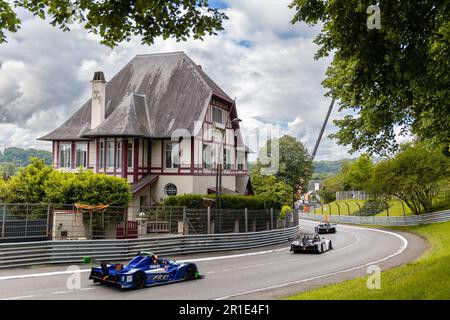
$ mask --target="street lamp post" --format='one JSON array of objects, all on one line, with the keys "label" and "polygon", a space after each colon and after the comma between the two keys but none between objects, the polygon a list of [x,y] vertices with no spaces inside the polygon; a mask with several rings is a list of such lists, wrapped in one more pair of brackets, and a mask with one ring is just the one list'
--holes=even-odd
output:
[{"label": "street lamp post", "polygon": [[[223,146],[224,142],[226,133],[227,126],[229,123],[234,124],[236,124],[242,121],[242,120],[238,118],[234,118],[234,119],[225,123],[225,127],[222,133],[220,148],[218,153],[218,157],[216,167],[216,188],[215,192],[216,196],[216,211],[217,209],[220,216],[221,202],[220,199],[221,194],[222,184],[223,157],[221,155],[223,151],[224,153]],[[219,218],[219,233],[221,229],[221,218],[219,215],[218,220]]]}]

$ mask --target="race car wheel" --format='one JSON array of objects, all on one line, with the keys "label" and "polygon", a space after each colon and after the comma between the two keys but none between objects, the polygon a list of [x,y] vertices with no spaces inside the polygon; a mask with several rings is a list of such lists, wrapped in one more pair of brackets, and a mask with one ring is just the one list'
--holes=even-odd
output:
[{"label": "race car wheel", "polygon": [[136,289],[142,289],[145,285],[145,273],[141,271],[139,271],[134,275],[133,282],[133,288]]},{"label": "race car wheel", "polygon": [[330,240],[329,247],[330,250],[333,249],[332,242],[332,240],[331,242]]},{"label": "race car wheel", "polygon": [[192,266],[188,266],[190,267],[187,267],[185,275],[185,280],[191,280],[195,279],[196,269]]}]

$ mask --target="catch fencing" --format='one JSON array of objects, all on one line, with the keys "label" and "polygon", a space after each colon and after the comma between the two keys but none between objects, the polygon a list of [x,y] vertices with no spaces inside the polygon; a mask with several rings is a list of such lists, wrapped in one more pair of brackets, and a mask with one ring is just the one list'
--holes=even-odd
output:
[{"label": "catch fencing", "polygon": [[162,256],[179,255],[181,254],[243,249],[285,243],[299,236],[300,231],[297,225],[282,229],[257,232],[220,234],[166,236],[153,237],[140,239],[108,240],[74,240],[70,241],[62,240],[0,244],[0,268],[14,267],[45,264],[70,263],[82,263],[83,257],[88,256],[104,261],[122,261],[132,258],[138,251],[147,250]]},{"label": "catch fencing", "polygon": [[450,221],[450,210],[446,210],[444,211],[418,215],[398,216],[366,216],[344,215],[326,215],[309,213],[299,212],[299,218],[301,219],[317,221],[324,221],[326,218],[329,222],[338,223],[342,223],[357,224],[370,225],[393,226],[410,226],[433,223]]},{"label": "catch fencing", "polygon": [[96,212],[83,211],[72,205],[38,204],[0,204],[0,242],[14,242],[56,240],[86,240],[143,238],[162,234],[173,235],[258,232],[263,231],[287,228],[298,224],[298,214],[288,213],[281,219],[280,210],[268,209],[252,210],[242,209],[236,210],[208,208],[194,209],[183,207],[154,206],[150,207],[139,206],[117,207],[111,206],[102,211]]}]

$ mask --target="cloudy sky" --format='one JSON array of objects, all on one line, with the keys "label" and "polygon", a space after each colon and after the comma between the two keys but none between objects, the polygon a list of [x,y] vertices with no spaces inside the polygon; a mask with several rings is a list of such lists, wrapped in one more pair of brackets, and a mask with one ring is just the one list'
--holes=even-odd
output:
[{"label": "cloudy sky", "polygon": [[[184,51],[195,61],[232,97],[236,97],[239,116],[242,120],[243,130],[249,132],[257,128],[277,128],[281,134],[286,133],[293,135],[305,143],[311,153],[330,102],[324,95],[325,91],[321,84],[331,59],[313,60],[317,47],[312,41],[321,29],[299,24],[294,26],[289,23],[294,13],[288,8],[289,0],[228,0],[212,2],[225,11],[229,18],[224,25],[225,29],[218,36],[178,43],[172,40],[164,41],[159,38],[154,46],[142,46],[138,38],[112,49],[99,45],[99,39],[74,25],[70,32],[63,32],[43,21],[21,11],[22,27],[16,34],[8,34],[8,43],[0,46],[0,148],[11,146],[32,147],[51,150],[51,145],[35,139],[49,132],[62,123],[90,97],[90,81],[95,70],[102,70],[108,80],[137,54],[177,51]],[[337,130],[330,121],[344,116],[334,109],[318,152],[316,160],[333,160],[352,156],[347,153],[348,149],[338,145],[325,136]]]}]

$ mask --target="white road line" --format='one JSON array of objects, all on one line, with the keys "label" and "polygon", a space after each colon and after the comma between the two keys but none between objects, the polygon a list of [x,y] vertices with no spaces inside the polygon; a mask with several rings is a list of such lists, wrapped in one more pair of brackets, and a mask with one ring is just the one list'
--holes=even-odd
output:
[{"label": "white road line", "polygon": [[[244,257],[258,255],[266,254],[276,252],[287,250],[289,249],[289,247],[285,248],[269,250],[240,254],[221,256],[214,257],[202,258],[187,260],[176,260],[181,263],[185,262],[197,262],[218,260],[225,259],[239,258]],[[41,273],[28,274],[7,276],[0,277],[0,281],[3,280],[24,279],[25,278],[42,277],[59,275],[68,274],[73,274],[77,273],[90,272],[91,268],[87,269],[81,269],[77,271],[60,271]]]},{"label": "white road line", "polygon": [[92,288],[88,287],[90,288],[83,288],[79,290],[85,291],[89,290],[93,290],[96,288]]},{"label": "white road line", "polygon": [[302,279],[285,283],[266,287],[233,294],[213,299],[214,300],[224,300],[229,298],[262,291],[284,287],[289,285],[301,283],[310,281],[330,276],[344,273],[352,271],[375,264],[385,261],[389,259],[402,253],[406,248],[408,244],[407,239],[400,235],[389,231],[358,227],[350,226],[345,226],[345,228],[350,228],[377,232],[389,234],[394,236],[402,240],[403,244],[400,249],[395,252],[395,253],[383,258],[361,265],[350,268],[313,277],[305,279]]},{"label": "white road line", "polygon": [[54,295],[63,294],[70,292],[71,291],[60,291],[58,292],[53,292],[50,294]]},{"label": "white road line", "polygon": [[4,298],[0,299],[1,300],[15,300],[29,298],[36,296],[34,295],[29,295],[25,296],[20,296],[16,297]]}]

